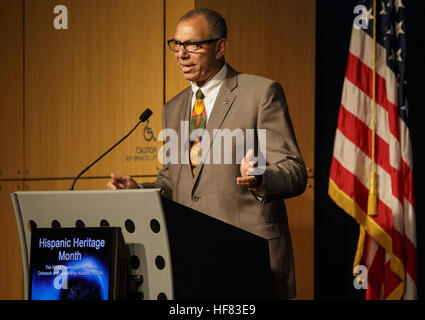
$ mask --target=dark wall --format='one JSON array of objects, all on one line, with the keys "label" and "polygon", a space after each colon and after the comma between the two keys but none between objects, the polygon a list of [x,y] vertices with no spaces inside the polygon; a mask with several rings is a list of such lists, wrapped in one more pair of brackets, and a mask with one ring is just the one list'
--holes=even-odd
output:
[{"label": "dark wall", "polygon": [[[334,204],[328,195],[328,180],[335,133],[349,46],[352,24],[354,17],[353,10],[358,1],[317,0],[316,73],[316,144],[315,165],[316,169],[315,199],[315,299],[364,299],[364,290],[356,290],[353,286],[353,277],[351,273],[356,249],[359,230],[358,224],[347,214]],[[420,139],[424,137],[424,127],[419,116],[420,108],[425,106],[421,97],[421,83],[420,72],[425,70],[425,64],[423,60],[423,52],[419,47],[423,32],[421,13],[421,1],[412,1],[407,4],[405,0],[407,23],[407,60],[409,116],[409,124],[413,149],[414,177],[416,200],[418,271],[418,292],[420,300],[424,298],[424,280],[420,271],[424,266],[423,259],[424,237],[421,233],[424,228],[424,219],[421,215],[424,209],[423,190],[419,177],[423,177],[424,158],[420,153]]]}]

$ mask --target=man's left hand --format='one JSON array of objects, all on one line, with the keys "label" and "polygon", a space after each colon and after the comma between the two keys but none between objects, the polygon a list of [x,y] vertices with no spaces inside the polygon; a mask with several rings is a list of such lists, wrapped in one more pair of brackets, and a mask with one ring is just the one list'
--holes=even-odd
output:
[{"label": "man's left hand", "polygon": [[237,185],[241,187],[252,189],[254,190],[259,187],[262,181],[262,175],[253,175],[258,162],[252,161],[253,153],[253,149],[249,149],[242,161],[240,167],[241,177],[236,178]]}]

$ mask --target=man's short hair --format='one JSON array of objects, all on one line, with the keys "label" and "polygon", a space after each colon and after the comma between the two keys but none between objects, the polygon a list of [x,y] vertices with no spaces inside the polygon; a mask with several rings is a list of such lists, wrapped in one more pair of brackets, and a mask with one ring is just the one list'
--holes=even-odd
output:
[{"label": "man's short hair", "polygon": [[210,37],[214,39],[221,38],[227,38],[227,28],[225,19],[217,12],[211,9],[207,8],[197,8],[188,12],[181,17],[178,22],[188,20],[196,17],[202,14],[206,19],[209,29]]}]

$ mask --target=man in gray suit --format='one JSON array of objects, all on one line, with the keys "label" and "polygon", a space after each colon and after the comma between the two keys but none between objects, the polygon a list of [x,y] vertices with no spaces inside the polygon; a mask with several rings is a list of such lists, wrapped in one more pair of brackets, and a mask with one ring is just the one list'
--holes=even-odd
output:
[{"label": "man in gray suit", "polygon": [[[261,172],[253,158],[253,151],[259,152],[261,148],[259,140],[255,142],[254,150],[249,150],[243,159],[238,159],[237,153],[238,145],[233,141],[229,149],[220,145],[218,153],[232,152],[232,163],[179,161],[179,163],[167,163],[159,173],[156,182],[139,184],[131,177],[112,174],[107,186],[111,189],[146,188],[161,188],[163,195],[184,205],[267,239],[269,243],[270,263],[276,279],[277,297],[281,299],[293,298],[296,294],[293,255],[285,205],[283,199],[302,194],[306,188],[307,176],[304,163],[300,155],[288,111],[283,89],[277,82],[261,77],[237,72],[225,63],[225,54],[227,47],[227,33],[225,21],[219,14],[209,9],[202,8],[190,11],[178,21],[174,37],[168,43],[173,52],[185,79],[191,81],[191,86],[185,89],[166,104],[163,111],[163,128],[170,128],[186,139],[189,134],[182,127],[182,121],[194,120],[193,116],[198,116],[194,123],[203,124],[204,135],[211,138],[210,144],[202,148],[202,156],[208,155],[215,159],[213,153],[218,151],[208,147],[222,137],[217,134],[217,129],[228,129],[232,132],[254,129],[257,140],[261,129],[266,133],[264,154],[265,166]],[[201,112],[196,110],[202,105]]]}]

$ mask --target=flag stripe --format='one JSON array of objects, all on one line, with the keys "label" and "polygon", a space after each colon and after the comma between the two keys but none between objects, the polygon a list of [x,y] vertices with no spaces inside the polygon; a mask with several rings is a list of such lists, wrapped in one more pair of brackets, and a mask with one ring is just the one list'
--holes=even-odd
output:
[{"label": "flag stripe", "polygon": [[405,197],[409,201],[410,205],[414,206],[414,202],[415,202],[414,198],[413,183],[413,173],[411,169],[408,164],[404,161],[402,161],[402,166],[401,168],[403,192]]},{"label": "flag stripe", "polygon": [[[346,78],[359,88],[371,98],[372,98],[372,86],[373,70],[364,64],[360,59],[349,53],[347,65]],[[376,73],[376,102],[384,108],[388,113],[389,127],[390,131],[398,140],[400,139],[399,124],[399,120],[395,105],[389,101],[387,97],[386,80]]]},{"label": "flag stripe", "polygon": [[[363,185],[364,185],[368,192],[370,188],[370,158],[366,155],[363,152],[360,148],[351,141],[345,137],[341,131],[337,129],[335,138],[335,142],[342,147],[334,151],[334,156],[350,174],[355,175]],[[376,167],[377,177],[377,192],[379,196],[379,200],[396,212],[402,212],[402,204],[392,193],[391,189],[387,188],[387,186],[391,186],[391,176],[379,166]],[[395,217],[394,227],[400,232],[403,232],[403,227],[399,216]],[[367,207],[367,198],[366,200],[366,209]]]},{"label": "flag stripe", "polygon": [[404,237],[404,244],[405,254],[407,258],[406,261],[406,269],[408,273],[415,283],[417,282],[417,268],[416,259],[412,259],[408,257],[412,257],[416,255],[416,246],[408,237]]},{"label": "flag stripe", "polygon": [[356,175],[354,175],[349,171],[344,168],[344,167],[336,157],[332,157],[332,169],[330,173],[330,178],[338,185],[340,189],[353,199],[359,206],[363,211],[367,212],[367,208],[368,194],[369,191],[359,179]]},{"label": "flag stripe", "polygon": [[[379,121],[376,121],[376,133],[382,137],[386,141],[394,147],[391,150],[391,163],[395,168],[400,169],[400,160],[405,161],[411,171],[411,167],[412,169],[410,142],[409,132],[404,121],[400,120],[398,124],[401,132],[401,140],[399,140],[393,135],[389,133],[389,127],[388,112],[378,104],[376,104],[376,117]],[[342,104],[352,113],[359,117],[370,129],[370,114],[372,111],[372,99],[352,82],[345,79],[342,96]],[[400,151],[401,153],[401,160],[400,157]]]},{"label": "flag stripe", "polygon": [[[341,104],[340,113],[338,120],[338,127],[344,136],[357,146],[370,158],[372,146],[371,145],[372,131],[358,118],[347,110],[344,105]],[[375,160],[377,164],[391,176],[392,183],[391,183],[393,195],[402,203],[404,195],[410,203],[413,203],[412,193],[404,194],[402,186],[405,184],[412,184],[413,182],[410,170],[403,176],[404,182],[402,181],[400,172],[390,164],[390,145],[378,135],[375,136],[376,152],[377,156]],[[407,166],[405,164],[405,170],[407,170]]]},{"label": "flag stripe", "polygon": [[[404,298],[406,300],[416,300],[418,299],[417,294],[417,290],[416,286],[417,280],[412,278],[409,273],[407,273],[406,278],[406,290]],[[416,251],[415,249],[414,255],[416,256]]]},{"label": "flag stripe", "polygon": [[411,146],[409,130],[404,121],[402,120],[401,120],[399,121],[400,125],[401,138],[400,141],[401,149],[401,153],[403,161],[405,161],[411,171],[413,167]]},{"label": "flag stripe", "polygon": [[[356,57],[361,57],[362,63],[366,65],[370,70],[373,70],[373,57],[371,53],[373,50],[373,39],[369,35],[365,35],[363,31],[352,27],[352,35],[349,52]],[[386,79],[387,85],[389,88],[393,88],[397,87],[397,81],[393,71],[388,67],[386,63],[377,63],[376,66],[376,72],[381,76]],[[386,61],[386,51],[384,47],[378,43],[376,45],[376,52],[377,60],[382,59],[382,61]],[[390,90],[386,92],[388,94],[387,98],[393,105],[397,105],[397,92],[393,90]]]},{"label": "flag stripe", "polygon": [[[357,176],[348,171],[334,156],[332,159],[332,166],[333,170],[331,172],[330,177],[340,188],[340,189],[354,200],[364,212],[367,212],[369,189],[365,187],[363,183],[359,180]],[[391,210],[385,203],[378,199],[377,204],[378,215],[371,218],[376,222],[389,234],[393,232],[392,225],[392,219]]]},{"label": "flag stripe", "polygon": [[[377,123],[381,122],[385,125],[388,120],[389,130],[397,140],[401,146],[401,157],[412,169],[409,132],[404,121],[399,119],[396,107],[392,102],[380,93],[383,89],[387,95],[388,79],[384,78],[377,76],[378,87],[377,89],[378,95],[376,100],[378,108],[384,108],[389,114],[383,118],[377,117]],[[366,100],[370,103],[360,104],[363,113],[368,112],[370,114],[372,107],[372,83],[373,71],[359,59],[353,55],[349,54],[347,66],[347,73],[350,74],[346,78],[359,90],[365,94],[370,99]],[[365,117],[364,122],[370,126],[369,121],[365,121],[369,117]],[[343,91],[346,91],[347,84],[345,81]],[[352,68],[354,66],[361,68],[360,71]],[[366,79],[366,84],[362,85],[362,79]],[[347,91],[351,93],[354,91]]]},{"label": "flag stripe", "polygon": [[[345,106],[344,107],[361,120],[368,128],[372,129],[370,125],[370,114],[372,111],[372,101],[363,91],[358,88],[350,81],[346,80],[344,84],[343,94],[341,103]],[[376,118],[380,120],[376,122],[376,134],[380,136],[381,138],[394,147],[390,149],[390,162],[393,167],[399,170],[400,168],[400,142],[393,135],[389,133],[389,128],[388,115],[387,111],[378,104],[376,104]]]}]

